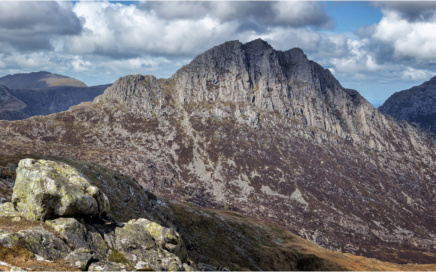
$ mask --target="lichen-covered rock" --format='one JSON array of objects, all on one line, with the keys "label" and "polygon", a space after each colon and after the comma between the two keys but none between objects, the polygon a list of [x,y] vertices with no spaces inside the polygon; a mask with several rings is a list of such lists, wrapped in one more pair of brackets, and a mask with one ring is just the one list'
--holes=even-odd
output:
[{"label": "lichen-covered rock", "polygon": [[178,233],[173,230],[163,227],[146,219],[141,218],[137,220],[131,220],[122,227],[116,228],[115,233],[116,240],[115,242],[117,250],[124,253],[125,257],[131,262],[135,264],[135,269],[140,270],[163,270],[174,271],[183,269],[182,263],[179,257],[166,249],[167,245],[174,245],[173,250],[178,246],[181,253],[182,242]]},{"label": "lichen-covered rock", "polygon": [[85,227],[79,222],[74,218],[60,218],[53,220],[48,220],[44,223],[54,228],[58,232],[60,237],[76,249],[88,246],[87,231]]},{"label": "lichen-covered rock", "polygon": [[19,241],[20,235],[16,233],[3,230],[0,230],[0,245],[6,247],[12,247]]},{"label": "lichen-covered rock", "polygon": [[12,247],[19,242],[28,250],[33,253],[41,256],[49,260],[56,260],[61,259],[68,255],[70,251],[65,242],[54,234],[48,231],[41,227],[34,227],[28,229],[15,232],[0,231],[0,245],[7,247]]},{"label": "lichen-covered rock", "polygon": [[17,179],[13,191],[12,200],[17,210],[28,220],[45,220],[60,217],[80,217],[97,218],[109,212],[109,201],[103,192],[98,188],[94,186],[82,175],[74,168],[65,163],[43,160],[24,159],[20,161],[17,171]]},{"label": "lichen-covered rock", "polygon": [[165,250],[159,248],[155,248],[147,251],[138,253],[138,251],[133,251],[129,254],[125,254],[127,258],[135,264],[135,270],[143,270],[166,271],[179,271],[183,270],[183,266],[180,260],[176,255]]},{"label": "lichen-covered rock", "polygon": [[101,235],[101,234],[95,231],[93,232],[87,229],[87,227],[76,219],[74,218],[60,218],[53,220],[47,220],[45,223],[54,228],[59,234],[59,236],[75,249],[86,248],[94,252],[95,258],[99,260],[104,259],[107,255],[108,247]]},{"label": "lichen-covered rock", "polygon": [[13,217],[20,216],[20,213],[16,210],[11,202],[5,202],[7,203],[0,204],[0,217],[4,217],[8,216],[9,217]]},{"label": "lichen-covered rock", "polygon": [[150,250],[148,249],[156,248],[157,246],[153,238],[143,225],[139,224],[135,224],[135,220],[130,220],[124,227],[116,228],[115,233],[116,238],[115,245],[117,250],[125,252],[131,252],[136,251],[140,252]]},{"label": "lichen-covered rock", "polygon": [[112,262],[104,261],[100,261],[102,262],[91,263],[88,269],[88,271],[127,271],[132,269],[125,264]]},{"label": "lichen-covered rock", "polygon": [[93,259],[93,255],[89,249],[87,248],[78,248],[69,254],[65,259],[67,264],[71,266],[76,267],[82,270],[82,271],[86,271],[88,268],[90,264]]},{"label": "lichen-covered rock", "polygon": [[23,268],[14,266],[13,268],[12,266],[10,270],[11,272],[16,271],[28,271],[24,269]]},{"label": "lichen-covered rock", "polygon": [[18,233],[20,237],[24,242],[25,246],[29,251],[33,253],[41,256],[49,260],[56,260],[64,258],[70,251],[65,242],[51,232],[48,231],[41,227],[34,227],[29,229],[20,231]]},{"label": "lichen-covered rock", "polygon": [[170,228],[163,227],[155,222],[142,218],[135,221],[135,224],[139,224],[145,226],[145,228],[152,236],[161,248],[173,253],[183,260],[186,258],[186,249],[180,236],[176,231]]}]

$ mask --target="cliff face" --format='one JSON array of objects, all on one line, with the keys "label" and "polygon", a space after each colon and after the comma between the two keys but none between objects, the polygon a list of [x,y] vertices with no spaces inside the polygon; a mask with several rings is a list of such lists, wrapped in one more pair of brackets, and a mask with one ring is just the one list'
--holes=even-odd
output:
[{"label": "cliff face", "polygon": [[129,76],[121,78],[93,102],[83,103],[66,112],[11,123],[0,122],[4,154],[27,153],[74,156],[106,165],[135,177],[144,188],[164,196],[215,208],[235,210],[265,220],[272,220],[325,247],[400,262],[436,262],[436,224],[434,207],[436,192],[435,140],[433,135],[404,122],[399,122],[379,112],[355,91],[343,88],[329,72],[307,58],[301,50],[277,51],[260,39],[249,43],[229,42],[213,48],[198,57],[175,73],[170,79],[157,79],[152,76]]},{"label": "cliff face", "polygon": [[412,122],[416,124],[420,127],[433,133],[436,133],[436,110],[435,106],[436,100],[436,77],[433,78],[419,86],[416,86],[412,88],[398,92],[389,97],[383,105],[378,109],[381,111],[394,117],[399,120],[404,120]]}]

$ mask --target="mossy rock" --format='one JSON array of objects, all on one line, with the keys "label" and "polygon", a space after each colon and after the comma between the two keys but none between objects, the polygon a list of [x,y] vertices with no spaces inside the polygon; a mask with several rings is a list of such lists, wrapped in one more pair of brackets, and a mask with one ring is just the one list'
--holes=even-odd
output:
[{"label": "mossy rock", "polygon": [[87,178],[82,175],[74,168],[67,164],[59,162],[44,160],[24,159],[19,162],[16,181],[13,191],[12,200],[16,209],[28,220],[45,220],[60,217],[83,217],[92,219],[97,218],[109,213],[110,208],[108,199],[104,193],[98,188],[92,185]]},{"label": "mossy rock", "polygon": [[109,249],[106,243],[102,237],[100,233],[88,230],[86,226],[74,218],[59,218],[54,220],[48,220],[44,223],[54,228],[58,232],[60,237],[70,245],[74,249],[85,248],[94,252],[94,257],[99,260],[106,258],[108,249]]},{"label": "mossy rock", "polygon": [[10,202],[5,202],[7,203],[0,204],[0,216],[3,217],[16,217],[20,216],[20,213],[15,209],[13,204]]},{"label": "mossy rock", "polygon": [[88,248],[78,248],[69,254],[65,259],[67,264],[71,266],[76,267],[83,271],[87,270],[90,264],[93,259],[93,255],[91,252]]},{"label": "mossy rock", "polygon": [[21,243],[26,249],[35,254],[39,255],[49,260],[56,260],[61,259],[67,256],[70,250],[65,242],[54,234],[52,232],[48,231],[41,227],[35,227],[7,235],[11,240],[11,247],[17,243]]},{"label": "mossy rock", "polygon": [[171,229],[163,227],[158,224],[146,219],[141,218],[137,220],[131,220],[122,227],[116,228],[115,232],[116,240],[116,249],[123,254],[130,263],[134,264],[135,269],[140,270],[165,270],[174,271],[183,269],[182,263],[179,257],[165,248],[166,244],[174,243],[172,249],[178,246],[182,247],[182,242],[178,233]]}]

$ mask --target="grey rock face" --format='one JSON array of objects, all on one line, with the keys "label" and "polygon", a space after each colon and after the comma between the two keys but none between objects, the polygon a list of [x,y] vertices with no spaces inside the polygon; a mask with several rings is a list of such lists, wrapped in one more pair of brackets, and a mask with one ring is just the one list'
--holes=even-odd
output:
[{"label": "grey rock face", "polygon": [[83,271],[87,271],[90,264],[93,259],[93,255],[88,248],[79,248],[71,252],[66,258],[65,256],[66,263],[70,265],[71,266],[76,267]]},{"label": "grey rock face", "polygon": [[14,233],[2,234],[0,238],[0,245],[7,247],[11,247],[18,243],[20,240],[28,250],[33,253],[41,256],[49,260],[56,260],[61,259],[67,256],[70,251],[66,244],[59,238],[54,234],[46,230],[41,227],[35,227]]},{"label": "grey rock face", "polygon": [[414,87],[410,89],[397,92],[387,99],[383,105],[379,107],[379,110],[394,117],[399,120],[404,120],[415,123],[420,127],[433,133],[436,133],[436,77],[433,78],[419,86]]},{"label": "grey rock face", "polygon": [[[182,242],[179,234],[172,230],[164,228],[156,223],[143,219],[131,220],[124,226],[115,230],[116,240],[116,249],[124,253],[127,259],[131,262],[136,263],[135,268],[138,270],[150,269],[155,270],[165,270],[174,271],[182,270],[182,263],[179,257],[167,250],[172,250],[177,246],[182,247]],[[170,246],[174,244],[174,248]]]},{"label": "grey rock face", "polygon": [[12,200],[17,210],[28,220],[45,220],[64,216],[97,218],[108,213],[110,208],[108,198],[96,187],[91,185],[88,180],[75,169],[68,165],[52,161],[26,159],[20,162],[17,171],[17,179],[13,190]]},{"label": "grey rock face", "polygon": [[54,228],[58,232],[60,237],[71,247],[74,249],[86,249],[91,252],[93,252],[93,258],[97,260],[102,260],[106,258],[109,248],[99,232],[95,231],[92,231],[74,218],[58,218],[58,219],[46,221],[46,224]]}]

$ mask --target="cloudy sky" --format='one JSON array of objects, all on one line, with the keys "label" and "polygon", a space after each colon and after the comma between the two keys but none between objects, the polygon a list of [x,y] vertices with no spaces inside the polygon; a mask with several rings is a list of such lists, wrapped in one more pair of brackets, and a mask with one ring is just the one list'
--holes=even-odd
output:
[{"label": "cloudy sky", "polygon": [[239,40],[243,43],[261,37],[278,50],[287,50],[298,46],[313,60],[332,71],[344,87],[356,89],[377,107],[394,92],[418,85],[436,75],[436,2],[349,2],[307,1],[303,2],[285,1],[276,2],[196,1],[39,1],[0,1],[0,77],[9,74],[44,70],[73,77],[82,80],[89,86],[114,82],[118,77],[128,74],[152,74],[158,77],[169,77],[182,65],[187,63],[197,55],[214,46],[229,40]]}]

